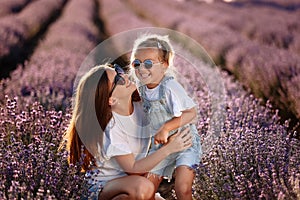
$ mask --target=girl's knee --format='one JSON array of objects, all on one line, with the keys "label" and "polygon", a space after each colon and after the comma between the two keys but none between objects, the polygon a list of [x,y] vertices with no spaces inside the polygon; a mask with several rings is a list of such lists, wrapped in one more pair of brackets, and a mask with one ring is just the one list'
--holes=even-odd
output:
[{"label": "girl's knee", "polygon": [[192,193],[192,186],[191,188],[190,184],[175,184],[175,189],[174,187],[176,194],[185,195],[183,196],[188,195]]}]

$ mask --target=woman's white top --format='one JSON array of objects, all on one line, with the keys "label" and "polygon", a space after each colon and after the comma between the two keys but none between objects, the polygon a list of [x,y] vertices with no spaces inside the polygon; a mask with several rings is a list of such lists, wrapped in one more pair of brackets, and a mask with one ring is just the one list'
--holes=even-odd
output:
[{"label": "woman's white top", "polygon": [[126,174],[117,162],[114,156],[133,154],[136,160],[140,159],[146,156],[150,143],[150,137],[149,133],[148,128],[144,126],[145,122],[144,114],[141,102],[134,102],[133,104],[134,110],[132,114],[128,116],[123,116],[113,112],[113,116],[106,128],[104,133],[103,142],[103,151],[104,159],[96,160],[97,168],[93,169],[94,173],[89,174],[94,181],[108,181],[120,177],[125,176]]}]

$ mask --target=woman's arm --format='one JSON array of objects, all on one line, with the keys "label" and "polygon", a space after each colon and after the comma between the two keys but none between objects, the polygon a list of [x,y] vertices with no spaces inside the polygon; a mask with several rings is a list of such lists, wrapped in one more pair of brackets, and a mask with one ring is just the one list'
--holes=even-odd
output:
[{"label": "woman's arm", "polygon": [[172,136],[171,137],[166,145],[162,146],[162,147],[152,154],[147,156],[146,157],[136,161],[133,155],[134,154],[123,155],[119,156],[115,156],[115,158],[123,170],[128,173],[145,173],[149,171],[153,168],[161,161],[169,155],[176,152],[181,151],[191,146],[192,144],[192,138],[190,134],[189,133],[189,129],[187,129],[183,131]]}]

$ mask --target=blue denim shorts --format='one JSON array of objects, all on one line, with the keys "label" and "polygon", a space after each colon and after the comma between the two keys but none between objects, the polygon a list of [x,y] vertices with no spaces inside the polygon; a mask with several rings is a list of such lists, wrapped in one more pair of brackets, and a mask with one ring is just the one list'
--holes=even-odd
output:
[{"label": "blue denim shorts", "polygon": [[171,154],[162,161],[151,170],[151,173],[156,174],[163,177],[168,179],[171,180],[172,176],[173,173],[176,167],[181,166],[186,166],[192,169],[193,166],[199,163],[202,156],[201,140],[199,135],[197,134],[193,134],[193,146],[183,151]]}]

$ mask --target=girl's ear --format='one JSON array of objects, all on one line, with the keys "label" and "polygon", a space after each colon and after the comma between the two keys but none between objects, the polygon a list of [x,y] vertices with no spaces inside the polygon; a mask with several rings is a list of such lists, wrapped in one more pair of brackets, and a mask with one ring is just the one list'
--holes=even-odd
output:
[{"label": "girl's ear", "polygon": [[163,72],[166,72],[169,66],[167,62],[164,62],[163,65]]},{"label": "girl's ear", "polygon": [[112,106],[116,104],[117,103],[117,99],[114,97],[110,97],[109,100],[109,105]]}]

